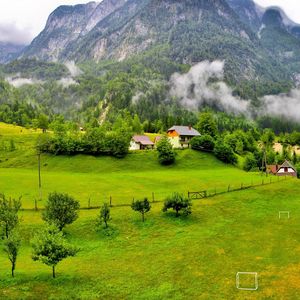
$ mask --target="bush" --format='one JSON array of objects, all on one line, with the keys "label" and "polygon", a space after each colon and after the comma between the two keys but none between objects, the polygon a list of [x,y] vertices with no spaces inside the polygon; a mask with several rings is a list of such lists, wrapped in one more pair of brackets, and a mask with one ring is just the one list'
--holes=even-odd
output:
[{"label": "bush", "polygon": [[202,135],[204,136],[200,136],[192,138],[190,144],[191,142],[191,145],[192,149],[199,150],[211,151],[214,149],[215,143],[213,138],[209,135]]},{"label": "bush", "polygon": [[246,155],[243,168],[244,168],[245,171],[249,171],[253,170],[257,168],[257,161],[254,155],[255,154],[250,153]]},{"label": "bush", "polygon": [[164,203],[163,211],[165,212],[169,209],[174,209],[172,210],[176,211],[176,217],[180,216],[179,215],[179,213],[182,209],[184,215],[188,215],[191,214],[191,208],[192,204],[190,200],[187,198],[185,198],[183,194],[175,193],[174,194],[166,199]]},{"label": "bush", "polygon": [[214,151],[215,156],[220,160],[226,163],[229,163],[234,164],[237,162],[237,158],[232,149],[229,145],[225,144],[222,140],[218,140],[215,146]]},{"label": "bush", "polygon": [[158,159],[161,164],[165,165],[169,165],[174,163],[175,161],[175,153],[173,149],[172,150],[172,146],[167,137],[165,136],[159,141],[157,147],[158,155]]}]

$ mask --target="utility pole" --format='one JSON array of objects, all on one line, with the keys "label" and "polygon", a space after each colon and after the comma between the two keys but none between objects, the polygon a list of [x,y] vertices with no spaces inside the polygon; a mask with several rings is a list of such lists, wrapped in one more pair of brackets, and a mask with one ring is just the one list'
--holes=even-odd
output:
[{"label": "utility pole", "polygon": [[39,200],[42,200],[42,192],[41,177],[41,154],[39,149],[38,152],[38,177],[39,183],[38,181],[39,187]]}]

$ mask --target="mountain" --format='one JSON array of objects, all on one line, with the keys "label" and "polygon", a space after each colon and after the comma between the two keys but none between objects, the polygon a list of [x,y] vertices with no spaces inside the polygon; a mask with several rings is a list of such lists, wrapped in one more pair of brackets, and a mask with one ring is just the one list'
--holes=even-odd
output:
[{"label": "mountain", "polygon": [[251,28],[254,32],[258,32],[258,31],[262,24],[261,22],[265,9],[257,5],[254,1],[250,0],[227,0],[227,1],[230,6],[236,13],[240,18],[242,22]]},{"label": "mountain", "polygon": [[[225,0],[105,0],[100,3],[91,2],[85,5],[67,6],[62,6],[56,9],[50,16],[45,28],[41,33],[23,53],[22,57],[33,57],[44,60],[53,61],[64,61],[68,60],[83,61],[93,60],[98,62],[103,60],[122,61],[140,55],[151,57],[155,50],[168,61],[184,64],[192,64],[207,59],[212,60],[219,59],[226,60],[225,73],[229,81],[253,80],[259,78],[275,81],[287,80],[291,76],[286,68],[277,62],[277,58],[271,55],[269,51],[263,48],[260,41],[252,27],[258,28],[260,15],[254,16],[249,27]],[[249,9],[255,9],[252,4]]]},{"label": "mountain", "polygon": [[11,60],[17,57],[25,47],[25,45],[17,45],[10,43],[8,43],[0,42],[0,63],[6,63]]},{"label": "mountain", "polygon": [[25,49],[22,56],[29,57],[33,56],[43,60],[49,60],[53,61],[60,60],[62,57],[61,53],[68,45],[87,34],[96,24],[107,16],[113,11],[126,2],[126,0],[105,0],[100,3],[92,2],[85,4],[81,4],[73,6],[59,6],[49,17],[45,29],[34,39],[30,46]]}]

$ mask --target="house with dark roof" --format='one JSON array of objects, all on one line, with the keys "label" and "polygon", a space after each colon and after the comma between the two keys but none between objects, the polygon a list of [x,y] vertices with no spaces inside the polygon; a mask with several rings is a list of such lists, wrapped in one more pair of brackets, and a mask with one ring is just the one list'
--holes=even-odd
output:
[{"label": "house with dark roof", "polygon": [[148,136],[142,135],[134,135],[130,143],[130,147],[129,150],[139,150],[152,149],[154,148],[154,144],[150,139]]},{"label": "house with dark roof", "polygon": [[288,161],[287,160],[281,165],[268,165],[267,168],[267,172],[274,175],[279,176],[292,176],[297,177],[297,171],[295,167]]},{"label": "house with dark roof", "polygon": [[195,129],[190,126],[172,126],[167,132],[168,137],[174,149],[175,148],[188,148],[190,144],[190,142],[193,137],[200,136],[200,133]]}]

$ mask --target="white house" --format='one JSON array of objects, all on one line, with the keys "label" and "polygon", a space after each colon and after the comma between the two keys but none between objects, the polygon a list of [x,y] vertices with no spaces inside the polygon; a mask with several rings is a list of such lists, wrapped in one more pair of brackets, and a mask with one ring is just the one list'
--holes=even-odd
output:
[{"label": "white house", "polygon": [[277,176],[292,176],[297,177],[297,171],[295,167],[288,161],[287,160],[281,165],[268,165],[267,168],[268,172],[273,174]]},{"label": "white house", "polygon": [[137,150],[152,149],[154,148],[154,144],[150,139],[148,136],[140,135],[134,135],[130,143],[130,147],[129,150]]}]

